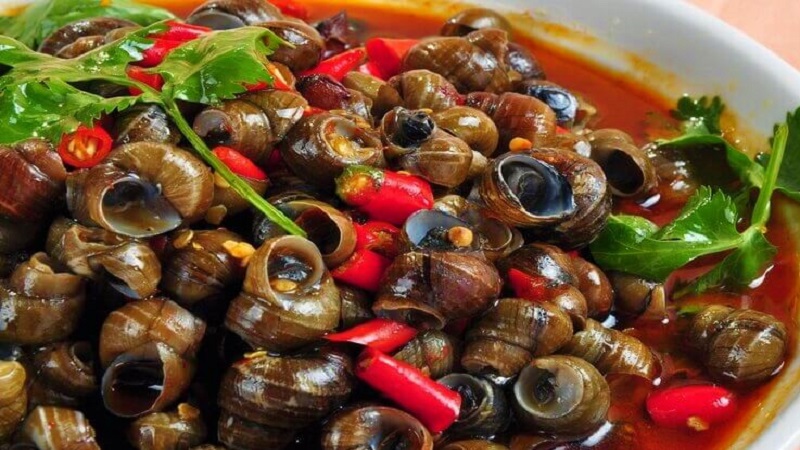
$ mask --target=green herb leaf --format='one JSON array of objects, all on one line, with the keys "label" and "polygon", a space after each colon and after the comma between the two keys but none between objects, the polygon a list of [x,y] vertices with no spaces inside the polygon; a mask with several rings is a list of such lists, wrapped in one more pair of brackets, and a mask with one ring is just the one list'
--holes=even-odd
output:
[{"label": "green herb leaf", "polygon": [[0,22],[0,33],[15,39],[32,48],[37,48],[46,37],[59,28],[69,23],[79,20],[98,17],[110,17],[128,20],[143,26],[164,20],[174,18],[173,14],[164,9],[142,4],[128,0],[37,0],[30,5],[16,17],[6,19]]},{"label": "green herb leaf", "polygon": [[57,78],[39,82],[35,81],[18,84],[2,91],[0,100],[0,144],[10,144],[34,137],[44,138],[57,143],[64,134],[74,132],[80,124],[91,124],[102,116],[116,110],[124,110],[137,102],[139,98],[127,96],[123,97],[106,98],[82,91]]},{"label": "green herb leaf", "polygon": [[705,96],[698,99],[694,99],[688,96],[684,96],[678,101],[676,109],[672,111],[673,116],[685,122],[684,126],[686,134],[708,134],[721,135],[720,119],[725,107],[720,97],[716,96],[711,99]]},{"label": "green herb leaf", "polygon": [[731,199],[722,192],[714,192],[708,188],[701,188],[690,200],[675,221],[660,230],[653,224],[640,217],[632,216],[612,216],[606,227],[595,242],[590,246],[592,254],[599,265],[605,269],[630,273],[652,280],[663,281],[673,272],[699,257],[735,248],[743,242],[743,238],[736,229],[736,209]]},{"label": "green herb leaf", "polygon": [[[786,123],[790,131],[788,137],[784,159],[780,167],[780,171],[777,180],[777,189],[793,200],[800,202],[800,107],[796,111],[788,113]],[[767,165],[770,159],[769,155],[764,155],[760,162],[759,167]]]},{"label": "green herb leaf", "polygon": [[283,41],[268,29],[257,27],[246,27],[233,30],[220,31],[190,42],[174,50],[156,70],[165,78],[164,94],[172,98],[197,103],[212,104],[231,98],[246,91],[246,85],[264,82],[271,84],[273,80],[266,67],[268,61],[266,56],[273,53]]}]

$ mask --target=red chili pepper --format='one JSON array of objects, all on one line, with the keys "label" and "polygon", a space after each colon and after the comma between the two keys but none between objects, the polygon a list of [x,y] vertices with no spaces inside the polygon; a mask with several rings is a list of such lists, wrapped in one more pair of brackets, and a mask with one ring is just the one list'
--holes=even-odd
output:
[{"label": "red chili pepper", "polygon": [[144,51],[142,60],[137,63],[139,66],[146,67],[153,67],[161,64],[168,54],[176,48],[183,44],[183,42],[163,39],[154,39],[154,45]]},{"label": "red chili pepper", "polygon": [[325,339],[335,342],[348,342],[363,345],[383,352],[388,353],[400,348],[414,338],[417,334],[418,330],[406,324],[386,319],[378,318],[355,326],[345,331],[325,336]]},{"label": "red chili pepper", "polygon": [[198,38],[214,30],[207,27],[185,23],[173,20],[166,22],[167,28],[165,31],[149,35],[150,38],[161,39],[182,42],[187,42]]},{"label": "red chili pepper", "polygon": [[366,50],[370,60],[378,69],[384,80],[400,73],[403,60],[411,48],[420,42],[419,40],[411,39],[397,39],[373,38],[366,41]]},{"label": "red chili pepper", "polygon": [[87,168],[95,166],[105,158],[111,151],[113,140],[109,134],[100,126],[96,124],[91,128],[81,124],[74,133],[63,135],[58,148],[58,152],[64,163],[76,168]]},{"label": "red chili pepper", "polygon": [[377,78],[384,79],[383,75],[379,67],[372,61],[369,61],[359,66],[357,70],[358,72],[373,76]]},{"label": "red chili pepper", "polygon": [[398,254],[397,243],[397,239],[400,233],[400,229],[389,223],[377,221],[369,221],[362,225],[355,222],[356,238],[356,248],[374,251],[388,258],[393,259]]},{"label": "red chili pepper", "polygon": [[386,270],[391,264],[391,260],[373,251],[364,249],[354,251],[356,252],[345,262],[331,271],[332,276],[336,280],[370,292],[377,292],[380,287],[380,282],[383,275]]},{"label": "red chili pepper", "polygon": [[270,88],[277,90],[288,91],[293,90],[292,86],[286,81],[283,75],[278,68],[274,64],[268,63],[266,66],[267,72],[271,75],[273,80],[271,84],[264,81],[253,84],[245,84],[245,88],[250,92],[264,90]]},{"label": "red chili pepper", "polygon": [[735,395],[723,387],[711,385],[688,385],[684,386],[669,388],[653,392],[647,398],[646,407],[650,416],[656,424],[666,427],[689,427],[700,431],[709,425],[723,422],[733,417],[737,408],[737,403]]},{"label": "red chili pepper", "polygon": [[560,126],[556,126],[556,132],[558,135],[569,134],[570,132],[570,131]]},{"label": "red chili pepper", "polygon": [[272,4],[278,8],[279,8],[282,13],[286,15],[307,21],[309,18],[309,13],[307,9],[303,5],[296,2],[292,0],[267,0]]},{"label": "red chili pepper", "polygon": [[366,214],[373,220],[384,221],[398,226],[402,225],[409,216],[416,211],[433,208],[433,195],[430,184],[421,178],[408,174],[389,171],[366,166],[355,165],[347,167],[343,173],[336,179],[337,193],[340,198],[348,204],[355,207]]},{"label": "red chili pepper", "polygon": [[327,112],[325,109],[320,108],[312,106],[309,106],[304,109],[304,117],[306,117],[310,116]]},{"label": "red chili pepper", "polygon": [[548,282],[546,278],[542,277],[529,275],[517,269],[509,269],[507,277],[512,289],[517,297],[534,301],[543,301],[547,299]]},{"label": "red chili pepper", "polygon": [[261,181],[267,180],[267,176],[265,172],[249,159],[237,151],[228,147],[220,146],[213,150],[214,155],[229,168],[234,173],[245,178]]},{"label": "red chili pepper", "polygon": [[[131,65],[127,67],[126,72],[130,79],[143,83],[159,91],[163,88],[164,80],[162,76],[156,73],[149,73],[146,68]],[[129,87],[129,93],[135,96],[143,93],[141,89],[134,87]]]},{"label": "red chili pepper", "polygon": [[442,432],[452,425],[459,416],[462,399],[460,394],[429,378],[417,368],[393,358],[377,350],[367,347],[360,354],[355,370],[356,376],[420,420],[431,432],[436,433]]},{"label": "red chili pepper", "polygon": [[321,62],[314,68],[304,71],[299,75],[304,76],[317,74],[329,76],[337,81],[341,81],[346,74],[358,68],[364,61],[366,57],[366,52],[364,48],[355,48],[341,53]]}]

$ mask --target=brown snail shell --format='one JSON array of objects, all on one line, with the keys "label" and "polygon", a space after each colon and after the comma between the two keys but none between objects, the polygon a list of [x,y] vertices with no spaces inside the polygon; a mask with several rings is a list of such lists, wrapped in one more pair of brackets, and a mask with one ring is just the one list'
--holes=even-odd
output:
[{"label": "brown snail shell", "polygon": [[30,412],[21,428],[21,440],[31,443],[41,450],[63,450],[67,449],[86,450],[101,450],[96,440],[96,433],[82,412],[67,408],[38,406]]},{"label": "brown snail shell", "polygon": [[0,146],[0,166],[4,167],[0,175],[0,185],[3,189],[0,193],[0,215],[13,221],[28,222],[39,222],[47,218],[54,210],[54,206],[62,203],[65,190],[66,170],[60,158],[49,143],[43,140],[30,140],[11,146]]},{"label": "brown snail shell", "polygon": [[210,0],[197,7],[187,18],[187,23],[204,26],[217,30],[233,29],[279,19],[283,19],[283,15],[278,8],[270,3],[257,0]]},{"label": "brown snail shell", "polygon": [[483,239],[471,225],[448,213],[435,209],[433,210],[421,210],[409,216],[402,228],[396,244],[401,251],[426,250],[465,252],[480,252],[483,247]]},{"label": "brown snail shell", "polygon": [[478,91],[497,93],[508,91],[511,87],[511,78],[505,63],[508,40],[507,32],[499,29],[482,29],[470,33],[462,37],[439,37],[426,39],[410,49],[403,62],[402,71],[425,69],[442,75],[452,83],[458,91],[464,93]]},{"label": "brown snail shell", "polygon": [[642,317],[655,320],[662,320],[667,316],[665,284],[647,280],[636,276],[618,272],[611,272],[609,276],[616,295],[614,306],[615,310],[627,315],[637,317]]},{"label": "brown snail shell", "polygon": [[302,117],[308,103],[299,93],[279,90],[266,90],[246,94],[236,99],[222,102],[221,104],[207,107],[196,116],[193,123],[193,129],[210,146],[225,146],[235,149],[258,165],[263,166],[267,163],[275,146],[285,138],[289,131]]},{"label": "brown snail shell", "polygon": [[150,237],[170,231],[183,224],[188,224],[202,219],[212,202],[214,185],[210,169],[194,155],[171,145],[146,142],[139,142],[118,147],[100,164],[91,168],[71,173],[67,180],[67,204],[73,216],[80,222],[88,226],[98,225],[112,232],[136,238]]},{"label": "brown snail shell", "polygon": [[499,132],[493,120],[483,112],[477,109],[464,106],[456,106],[445,110],[434,113],[432,117],[437,126],[464,141],[471,149],[488,157],[495,153],[498,147],[499,139]]},{"label": "brown snail shell", "polygon": [[441,329],[448,321],[471,317],[485,310],[500,292],[501,280],[494,266],[479,256],[453,252],[433,252],[427,253],[414,251],[398,256],[385,273],[378,296],[373,308],[377,316],[402,321],[425,328]]},{"label": "brown snail shell", "polygon": [[125,353],[150,342],[159,342],[164,344],[179,356],[191,359],[198,350],[206,329],[205,323],[174,302],[163,298],[151,298],[128,303],[108,315],[102,326],[100,337],[99,359],[102,367],[108,367],[114,359]]},{"label": "brown snail shell", "polygon": [[281,45],[269,56],[270,60],[284,65],[294,72],[298,72],[315,67],[320,61],[325,47],[325,43],[322,37],[316,29],[302,21],[287,18],[283,20],[271,20],[257,25],[270,30],[289,45]]},{"label": "brown snail shell", "polygon": [[528,47],[511,41],[508,45],[508,50],[506,58],[506,63],[510,69],[516,72],[520,75],[522,81],[532,79],[545,79],[546,76],[539,62]]},{"label": "brown snail shell", "polygon": [[595,366],[603,375],[616,374],[623,374],[640,376],[649,380],[654,379],[660,371],[658,362],[648,346],[633,336],[613,329],[606,328],[598,322],[591,319],[586,321],[585,329],[575,334],[570,342],[558,352],[582,358]]},{"label": "brown snail shell", "polygon": [[0,361],[0,444],[6,442],[12,435],[25,416],[27,409],[26,378],[27,379],[25,368],[19,362],[13,361]]},{"label": "brown snail shell", "polygon": [[181,403],[174,412],[163,413],[159,412],[149,414],[138,419],[130,425],[128,432],[128,441],[138,450],[186,450],[205,441],[207,433],[200,411],[196,408],[186,403]]},{"label": "brown snail shell", "polygon": [[72,58],[102,45],[106,34],[116,29],[136,26],[134,22],[110,17],[98,17],[80,20],[69,23],[51,33],[48,37],[44,39],[39,47],[40,52],[63,58]]},{"label": "brown snail shell", "polygon": [[522,370],[513,390],[513,403],[517,418],[525,426],[547,432],[577,435],[588,432],[600,426],[606,419],[611,400],[609,387],[607,382],[594,366],[577,357],[558,355],[553,355],[535,359]]},{"label": "brown snail shell", "polygon": [[[238,194],[229,184],[215,172],[214,177],[214,200],[205,217],[206,222],[215,225],[220,225],[226,217],[234,216],[249,209],[251,206],[249,202]],[[254,190],[258,195],[263,196],[269,187],[270,179],[257,179],[239,176],[240,178]]]},{"label": "brown snail shell", "polygon": [[323,349],[319,354],[277,357],[261,352],[249,355],[231,367],[223,378],[218,399],[222,412],[219,423],[218,440],[230,449],[267,448],[279,450],[291,443],[298,430],[316,422],[343,404],[350,394],[352,387],[352,362],[345,355]]},{"label": "brown snail shell", "polygon": [[[302,196],[287,194],[269,198],[270,203],[279,208],[284,215],[291,219],[307,233],[307,238],[317,246],[327,267],[332,269],[346,261],[356,249],[356,233],[352,218],[327,203]],[[261,214],[254,222],[254,242],[259,245],[266,240],[286,234],[285,230]]]},{"label": "brown snail shell", "polygon": [[392,357],[407,363],[421,370],[433,379],[438,379],[453,372],[455,366],[458,360],[458,346],[456,340],[441,330],[427,330],[422,332],[402,347]]},{"label": "brown snail shell", "polygon": [[461,441],[450,443],[441,448],[443,450],[508,450],[508,447],[498,443],[484,440],[467,440],[465,441]]},{"label": "brown snail shell", "polygon": [[457,89],[443,76],[428,70],[409,70],[393,77],[388,81],[389,86],[393,87],[400,97],[405,108],[413,110],[422,109],[429,109],[435,112],[449,109],[458,105],[461,97]]},{"label": "brown snail shell", "polygon": [[104,405],[108,411],[120,417],[127,418],[139,417],[154,412],[162,411],[185,393],[194,374],[194,363],[175,353],[171,347],[165,343],[151,341],[145,344],[121,354],[113,360],[106,370],[102,378],[101,389]]},{"label": "brown snail shell", "polygon": [[470,229],[477,233],[481,239],[476,239],[480,244],[486,258],[494,261],[513,252],[521,247],[524,243],[523,235],[518,230],[501,221],[486,215],[478,204],[456,195],[448,195],[435,200],[434,209],[455,217],[469,224]]},{"label": "brown snail shell", "polygon": [[66,339],[75,329],[82,314],[85,302],[85,281],[82,277],[66,272],[54,261],[44,253],[37,253],[16,268],[9,279],[4,281],[0,287],[0,309],[5,314],[0,321],[0,342],[11,342],[24,345],[39,345]]},{"label": "brown snail shell", "polygon": [[782,366],[786,357],[788,336],[786,326],[771,315],[754,310],[736,309],[718,305],[708,306],[697,314],[692,321],[687,340],[703,355],[705,365],[712,377],[718,380],[743,385],[750,385],[764,382],[776,374]]},{"label": "brown snail shell", "polygon": [[372,297],[364,291],[345,285],[337,285],[341,298],[341,322],[340,329],[348,329],[354,326],[372,319],[375,317],[371,309]]},{"label": "brown snail shell", "polygon": [[192,230],[183,230],[175,233],[170,241],[164,260],[164,267],[161,288],[181,305],[189,307],[201,302],[214,300],[223,295],[227,290],[237,288],[244,277],[245,269],[242,265],[242,260],[232,255],[226,247],[236,243],[245,242],[241,236],[225,229],[196,231]]},{"label": "brown snail shell", "polygon": [[284,351],[297,348],[310,343],[336,328],[340,322],[341,305],[339,293],[317,247],[312,242],[297,236],[283,236],[266,241],[251,257],[241,294],[230,303],[225,322],[226,327],[255,348],[261,348],[271,351]]},{"label": "brown snail shell", "polygon": [[346,409],[334,415],[322,430],[322,450],[368,450],[376,448],[401,448],[411,450],[434,450],[433,439],[430,433],[417,419],[403,411],[394,408],[383,406],[366,406],[357,408]]},{"label": "brown snail shell", "polygon": [[359,72],[353,71],[346,74],[342,81],[342,85],[348,89],[359,92],[368,98],[372,103],[371,113],[373,117],[381,117],[387,112],[395,107],[403,105],[403,100],[395,88],[386,82],[376,77]]},{"label": "brown snail shell", "polygon": [[513,93],[506,93],[499,95],[483,92],[472,92],[466,96],[466,106],[478,109],[488,115],[495,123],[499,133],[499,141],[498,148],[500,152],[508,151],[511,140],[515,138],[527,139],[535,147],[548,143],[551,138],[556,135],[556,115],[547,105],[536,98],[521,94]]},{"label": "brown snail shell", "polygon": [[285,162],[292,171],[306,181],[314,185],[325,187],[333,186],[334,178],[341,174],[346,166],[357,164],[383,167],[385,163],[382,150],[383,146],[377,133],[366,124],[344,116],[327,113],[321,113],[303,118],[289,133],[282,144],[281,153]]},{"label": "brown snail shell", "polygon": [[343,115],[352,115],[357,120],[372,124],[372,116],[371,112],[373,105],[369,97],[356,90],[349,89],[329,75],[319,74],[314,74],[300,77],[297,86],[298,92],[308,99],[310,106],[329,111],[334,111]]},{"label": "brown snail shell", "polygon": [[452,440],[482,437],[489,438],[506,429],[510,422],[510,409],[503,390],[497,385],[486,379],[467,374],[456,373],[445,376],[437,381],[461,394],[462,402],[460,412],[456,421],[446,432],[448,439]]},{"label": "brown snail shell", "polygon": [[567,314],[551,303],[534,303],[526,299],[506,298],[498,301],[466,334],[467,343],[460,363],[469,373],[491,375],[503,378],[514,377],[535,356],[544,356],[554,353],[568,343],[573,333],[572,322]]},{"label": "brown snail shell", "polygon": [[619,130],[611,129],[602,129],[591,132],[588,136],[591,147],[591,159],[598,163],[606,175],[610,189],[615,196],[622,197],[640,197],[648,194],[658,184],[658,178],[655,167],[645,151],[636,146],[633,139],[627,134]]},{"label": "brown snail shell", "polygon": [[611,282],[604,272],[595,265],[580,257],[573,257],[572,262],[578,283],[578,287],[582,293],[586,301],[588,309],[588,316],[597,319],[606,317],[610,311],[614,301],[615,292]]},{"label": "brown snail shell", "polygon": [[509,33],[512,31],[511,23],[503,16],[491,9],[485,8],[471,8],[460,12],[447,20],[440,33],[443,36],[463,36],[477,30],[491,28],[500,29]]},{"label": "brown snail shell", "polygon": [[131,143],[148,141],[176,145],[181,139],[180,131],[170,121],[163,109],[156,105],[138,104],[119,114],[114,124],[115,143],[117,146]]},{"label": "brown snail shell", "polygon": [[55,406],[78,407],[84,398],[97,390],[98,386],[98,381],[94,371],[94,357],[91,346],[88,342],[62,342],[45,347],[36,352],[33,359],[33,367],[35,376],[29,387],[30,406]]}]

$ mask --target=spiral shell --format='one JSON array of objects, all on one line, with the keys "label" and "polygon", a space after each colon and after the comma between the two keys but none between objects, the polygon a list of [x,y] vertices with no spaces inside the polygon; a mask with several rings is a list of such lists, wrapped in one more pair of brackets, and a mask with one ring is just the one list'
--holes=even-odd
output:
[{"label": "spiral shell", "polygon": [[392,356],[396,359],[405,362],[421,370],[433,379],[438,379],[452,372],[458,359],[458,346],[456,340],[442,331],[436,330],[428,330],[422,332],[402,347]]},{"label": "spiral shell", "polygon": [[411,450],[433,450],[433,439],[429,431],[414,417],[402,411],[393,408],[382,406],[365,406],[365,407],[346,409],[333,416],[323,429],[322,434],[322,450],[366,450],[376,448],[399,448]]},{"label": "spiral shell", "polygon": [[186,450],[205,441],[207,432],[199,410],[189,404],[183,403],[178,405],[177,410],[173,412],[163,413],[154,413],[141,417],[132,423],[128,431],[128,440],[137,450]]},{"label": "spiral shell", "polygon": [[21,429],[22,440],[33,443],[39,450],[101,450],[96,441],[96,433],[82,412],[67,408],[39,406],[30,412]]},{"label": "spiral shell", "polygon": [[0,146],[0,165],[3,169],[0,174],[0,215],[15,221],[38,222],[48,217],[54,210],[54,206],[62,203],[65,190],[66,170],[60,158],[49,143],[43,140],[30,140],[11,146]]},{"label": "spiral shell", "polygon": [[98,386],[98,381],[94,371],[94,357],[91,346],[88,342],[62,342],[45,347],[36,352],[33,359],[33,372],[36,374],[29,387],[30,405],[35,406],[54,406],[77,407],[81,404],[83,399],[97,390]]},{"label": "spiral shell", "polygon": [[15,362],[0,361],[0,444],[6,442],[11,436],[24,417],[27,409],[26,378],[27,380],[25,368],[19,362]]}]

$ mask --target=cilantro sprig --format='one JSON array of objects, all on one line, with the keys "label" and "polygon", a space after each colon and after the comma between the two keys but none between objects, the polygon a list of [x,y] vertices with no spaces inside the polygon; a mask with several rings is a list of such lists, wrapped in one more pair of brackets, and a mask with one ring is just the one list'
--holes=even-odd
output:
[{"label": "cilantro sprig", "polygon": [[740,222],[740,213],[733,199],[723,192],[702,186],[688,202],[675,220],[661,228],[641,217],[621,215],[611,217],[605,229],[590,248],[600,267],[625,272],[662,282],[674,271],[703,256],[728,252],[727,256],[710,271],[683,288],[678,294],[695,293],[722,286],[738,287],[747,285],[760,275],[775,255],[777,250],[765,237],[770,216],[772,194],[778,189],[789,193],[792,182],[798,183],[784,171],[800,162],[800,110],[788,116],[787,122],[776,127],[768,164],[762,166],[737,150],[721,136],[720,117],[725,107],[719,98],[709,99],[705,97],[697,100],[685,98],[679,102],[675,115],[684,121],[684,134],[676,139],[660,142],[660,145],[693,147],[698,150],[707,145],[720,145],[725,147],[728,162],[747,187],[760,189],[759,195],[752,212],[749,227],[742,232],[736,227]]},{"label": "cilantro sprig", "polygon": [[[0,35],[0,65],[11,68],[0,79],[0,144],[10,144],[37,137],[56,142],[65,134],[75,131],[80,124],[91,124],[105,114],[126,109],[137,103],[157,104],[163,108],[202,159],[230,184],[235,191],[271,220],[290,233],[305,236],[304,231],[258,194],[214,155],[181,113],[178,100],[209,105],[233,98],[246,91],[246,85],[262,82],[272,84],[273,78],[267,70],[268,58],[283,41],[266,28],[248,27],[210,33],[177,48],[158,66],[149,70],[164,76],[165,83],[161,92],[130,78],[126,74],[127,65],[142,60],[143,52],[154,44],[149,36],[165,29],[166,23],[159,22],[139,30],[113,43],[103,46],[74,59],[66,60],[35,52],[13,38]],[[137,88],[143,94],[105,98],[88,91],[86,85],[105,83]]]}]

